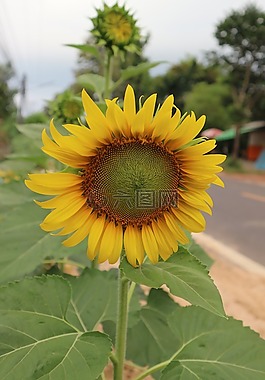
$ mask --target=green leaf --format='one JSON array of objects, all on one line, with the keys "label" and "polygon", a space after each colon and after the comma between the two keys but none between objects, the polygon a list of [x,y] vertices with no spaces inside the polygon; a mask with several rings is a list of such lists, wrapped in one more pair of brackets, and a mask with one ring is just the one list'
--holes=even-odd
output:
[{"label": "green leaf", "polygon": [[102,95],[105,89],[105,79],[103,76],[96,74],[91,73],[89,74],[84,74],[77,77],[77,83],[85,88],[89,90],[91,90],[99,95]]},{"label": "green leaf", "polygon": [[12,149],[13,153],[10,154],[6,157],[10,160],[20,160],[35,161],[35,166],[40,163],[47,162],[47,156],[40,149],[42,145],[41,139],[41,135],[36,139],[29,139],[29,137],[23,134],[18,134],[12,141]]},{"label": "green leaf", "polygon": [[32,123],[30,124],[21,124],[17,125],[17,128],[20,133],[27,137],[31,140],[33,140],[35,144],[39,147],[43,146],[42,145],[41,137],[43,129],[47,129],[49,125],[45,124],[40,124]]},{"label": "green leaf", "polygon": [[[117,278],[118,274],[116,269],[108,271],[101,271],[93,269],[85,269],[80,277],[69,277],[68,280],[71,284],[73,293],[71,306],[68,310],[67,317],[69,321],[74,321],[76,325],[80,324],[80,327],[87,330],[94,329],[97,325],[106,321],[111,321],[116,322],[117,304],[117,296],[118,283]],[[130,304],[130,311],[129,326],[131,326],[138,321],[138,315],[140,308],[139,298],[135,292]],[[76,310],[80,310],[78,317],[78,321],[76,321]]]},{"label": "green leaf", "polygon": [[186,235],[187,234],[189,238],[189,242],[188,244],[184,246],[188,251],[198,259],[209,269],[212,265],[214,261],[205,251],[201,246],[196,243],[191,234],[186,231]]},{"label": "green leaf", "polygon": [[141,63],[136,66],[130,66],[123,70],[122,69],[121,75],[121,79],[124,81],[139,75],[150,70],[150,69],[155,67],[164,62],[160,61],[159,62],[155,62],[149,63],[151,62],[145,62]]},{"label": "green leaf", "polygon": [[184,247],[180,247],[178,252],[174,254],[165,262],[160,262],[155,265],[148,263],[144,263],[140,268],[133,268],[125,259],[121,264],[121,268],[129,279],[140,284],[156,288],[158,288],[165,284],[169,287],[171,293],[175,295],[183,298],[191,303],[202,307],[209,311],[218,315],[224,316],[225,313],[223,307],[221,298],[219,293],[211,278],[209,277],[208,272],[204,265],[187,251]]},{"label": "green leaf", "polygon": [[88,53],[96,57],[99,57],[99,53],[98,49],[94,46],[90,45],[76,44],[67,44],[64,46],[72,47],[80,50],[86,53]]},{"label": "green leaf", "polygon": [[86,249],[86,241],[77,246],[72,248],[68,248],[62,245],[63,237],[52,236],[46,232],[42,231],[39,225],[42,221],[47,213],[47,211],[43,210],[32,201],[34,194],[27,189],[23,183],[14,183],[0,186],[0,196],[6,203],[0,207],[0,244],[1,248],[0,263],[0,282],[4,283],[11,280],[18,279],[32,272],[42,264],[44,259],[64,259],[71,255],[80,254],[85,255]]},{"label": "green leaf", "polygon": [[127,340],[128,344],[126,358],[141,366],[148,366],[156,364],[168,359],[175,352],[175,348],[179,338],[171,330],[168,323],[168,318],[173,312],[177,312],[180,308],[169,296],[167,293],[162,290],[156,290],[152,289],[148,297],[148,304],[142,308],[139,317],[139,323],[128,330]]},{"label": "green leaf", "polygon": [[19,181],[15,181],[7,184],[2,184],[0,187],[0,200],[1,198],[0,207],[0,221],[3,217],[1,214],[3,214],[6,210],[10,211],[10,208],[16,206],[20,205],[26,202],[31,202],[33,198],[33,193],[30,192],[26,187],[23,182]]},{"label": "green leaf", "polygon": [[97,325],[105,320],[116,320],[117,294],[117,270],[106,271],[102,272],[98,270],[88,270],[88,269],[83,272],[81,276],[76,278],[73,277],[68,279],[71,284],[73,293],[72,306],[68,311],[68,319],[71,320],[76,317],[75,310],[80,310],[79,320],[84,328],[87,330],[94,329]]},{"label": "green leaf", "polygon": [[110,340],[106,335],[98,332],[90,332],[82,333],[73,325],[68,322],[66,316],[71,297],[71,287],[67,281],[57,276],[43,276],[38,278],[29,278],[17,283],[12,283],[5,287],[0,288],[0,378],[7,380],[21,379],[70,380],[76,378],[80,380],[97,379],[107,363],[111,348]]},{"label": "green leaf", "polygon": [[217,317],[200,308],[192,307],[181,308],[178,312],[170,316],[169,320],[170,328],[181,340],[180,344],[176,345],[176,349],[173,361],[166,367],[160,380],[210,380],[214,379],[219,380],[228,380],[232,379],[241,380],[263,380],[265,377],[265,341],[259,338],[258,334],[243,326],[241,322],[229,318],[228,320]]}]

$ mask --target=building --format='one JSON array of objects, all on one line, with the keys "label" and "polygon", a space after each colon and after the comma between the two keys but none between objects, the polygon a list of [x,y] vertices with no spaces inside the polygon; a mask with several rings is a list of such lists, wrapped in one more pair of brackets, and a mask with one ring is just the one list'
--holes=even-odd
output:
[{"label": "building", "polygon": [[[240,143],[239,156],[245,159],[252,161],[256,161],[265,149],[265,121],[255,121],[243,125],[240,129]],[[218,149],[227,154],[231,154],[233,150],[234,141],[236,134],[236,128],[232,128],[223,132],[215,137],[218,145]]]}]

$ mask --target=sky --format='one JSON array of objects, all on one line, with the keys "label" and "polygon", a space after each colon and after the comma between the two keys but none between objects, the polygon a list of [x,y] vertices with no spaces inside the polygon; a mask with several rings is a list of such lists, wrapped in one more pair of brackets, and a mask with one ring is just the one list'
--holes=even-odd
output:
[{"label": "sky", "polygon": [[[0,0],[0,62],[4,63],[6,59],[11,59],[16,71],[15,84],[20,84],[22,76],[26,74],[27,82],[26,100],[23,108],[24,115],[40,110],[56,93],[61,92],[74,81],[73,71],[77,66],[78,50],[64,46],[68,43],[82,44],[88,36],[92,26],[90,19],[96,15],[95,8],[102,8],[103,0]],[[158,68],[153,74],[164,71],[172,65],[189,56],[202,58],[205,51],[212,50],[218,48],[214,33],[216,25],[228,15],[233,10],[240,10],[251,1],[243,0],[125,0],[117,0],[120,5],[125,4],[138,20],[138,25],[144,34],[150,33],[150,39],[144,53],[151,61],[162,60],[169,63]],[[265,10],[264,0],[252,0],[251,3]],[[109,6],[117,1],[105,0]]]}]

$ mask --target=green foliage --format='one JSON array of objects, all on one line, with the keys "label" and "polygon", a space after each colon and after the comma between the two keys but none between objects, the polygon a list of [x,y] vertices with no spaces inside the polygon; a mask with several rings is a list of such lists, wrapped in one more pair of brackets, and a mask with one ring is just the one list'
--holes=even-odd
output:
[{"label": "green foliage", "polygon": [[[148,297],[147,303],[140,311],[138,324],[128,329],[128,338],[127,359],[142,367],[152,366],[146,371],[146,375],[150,373],[157,378],[165,380],[193,380],[197,379],[204,380],[226,380],[235,379],[250,380],[263,379],[265,372],[264,363],[264,356],[265,342],[255,333],[248,328],[244,328],[241,322],[230,318],[222,318],[199,307],[191,306],[183,308],[173,302],[169,295],[161,290],[152,289]],[[114,331],[107,331],[113,336]],[[163,374],[159,376],[161,370]],[[141,379],[145,378],[144,374]]]},{"label": "green foliage", "polygon": [[174,354],[176,347],[180,345],[180,337],[173,333],[169,325],[169,316],[173,313],[178,313],[181,309],[164,291],[152,289],[148,297],[147,304],[142,308],[139,316],[139,320],[136,326],[128,329],[128,337],[127,337],[129,344],[127,350],[127,359],[132,361],[138,365],[143,366],[152,366],[170,358]]},{"label": "green foliage", "polygon": [[67,123],[78,123],[78,118],[82,115],[83,111],[82,105],[81,101],[79,97],[75,96],[71,90],[67,90],[62,93],[57,95],[54,100],[48,102],[48,114],[57,120],[60,120],[62,124]]},{"label": "green foliage", "polygon": [[212,380],[213,378],[217,380],[231,379],[254,380],[262,380],[265,376],[264,360],[265,356],[265,342],[259,339],[257,334],[252,331],[248,328],[244,328],[241,322],[231,319],[217,318],[214,314],[209,315],[205,310],[193,306],[178,310],[178,312],[171,315],[168,320],[170,330],[179,338],[170,362],[164,371],[161,380],[171,380],[175,379],[192,380],[198,379],[203,380]]},{"label": "green foliage", "polygon": [[[143,55],[143,49],[149,39],[146,37],[141,39],[138,53],[127,51],[122,61],[119,56],[113,56],[111,68],[112,72],[112,78],[111,89],[113,97],[122,97],[129,78],[130,79],[130,83],[134,88],[137,96],[139,97],[143,95],[143,87],[145,90],[145,94],[149,94],[153,89],[152,79],[148,71],[159,63],[150,63]],[[96,84],[100,83],[98,95],[102,95],[101,79],[98,76],[104,77],[104,65],[106,60],[104,47],[95,45],[96,52],[94,49],[91,50],[95,41],[92,35],[87,39],[87,43],[82,45],[71,44],[67,46],[75,47],[80,50],[79,63],[76,73],[76,83],[71,87],[76,94],[81,91],[83,87],[93,95],[93,93]],[[89,75],[96,74],[94,78]],[[120,78],[123,74],[123,79]]]},{"label": "green foliage", "polygon": [[173,295],[181,297],[193,304],[200,306],[215,314],[223,316],[224,312],[221,299],[218,291],[210,277],[208,276],[208,272],[204,266],[182,246],[177,253],[173,255],[165,262],[160,262],[156,265],[146,262],[139,268],[134,268],[124,259],[121,265],[121,268],[124,272],[127,278],[137,283],[145,285],[154,288],[158,288],[165,284],[166,284]]},{"label": "green foliage", "polygon": [[201,82],[194,85],[191,91],[185,95],[185,109],[188,111],[193,110],[197,116],[204,114],[207,114],[207,119],[205,129],[212,128],[217,128],[222,130],[226,129],[230,127],[233,121],[230,110],[228,106],[232,102],[229,86],[225,84],[219,83],[210,84],[203,82]]},{"label": "green foliage", "polygon": [[[77,84],[78,84],[82,87],[99,95],[100,99],[102,99],[105,88],[105,78],[102,76],[97,74],[89,73],[87,74],[83,74],[78,77],[77,78]],[[110,85],[113,85],[111,81]]]},{"label": "green foliage", "polygon": [[244,110],[244,118],[260,119],[259,117],[263,118],[264,110],[264,100],[265,90],[264,86],[265,74],[265,49],[264,45],[265,33],[265,11],[253,5],[249,5],[240,10],[232,11],[228,16],[217,25],[215,35],[220,46],[224,48],[223,54],[219,58],[220,64],[225,63],[225,67],[228,74],[228,81],[232,88],[232,92],[234,97],[234,106],[238,109]]},{"label": "green foliage", "polygon": [[[100,324],[109,321],[116,323],[118,280],[117,270],[103,271],[87,269],[82,272],[81,277],[77,277],[68,276],[67,278],[72,288],[72,300],[71,305],[68,309],[67,314],[67,320],[78,326],[85,331],[97,329]],[[138,319],[137,317],[140,309],[139,297],[137,293],[135,293],[130,304],[129,312],[130,312],[129,326],[133,326]],[[78,319],[77,318],[76,310],[79,310]]]},{"label": "green foliage", "polygon": [[[55,380],[63,379],[70,380],[77,378],[81,380],[90,379],[97,379],[107,363],[111,347],[110,341],[106,335],[100,332],[79,330],[79,325],[68,322],[66,315],[70,306],[73,312],[70,283],[59,277],[47,277],[31,278],[0,288],[0,334],[1,338],[0,347],[0,378],[10,380],[21,378],[34,380],[39,378]],[[81,317],[79,310],[75,309],[76,320]]]},{"label": "green foliage", "polygon": [[47,116],[44,112],[35,112],[37,113],[33,113],[25,117],[24,116],[23,123],[26,124],[43,124],[48,123],[49,120]]},{"label": "green foliage", "polygon": [[41,133],[44,128],[47,128],[47,124],[37,124],[33,123],[31,124],[21,124],[16,126],[17,134],[12,138],[10,146],[11,152],[5,156],[6,160],[0,163],[0,170],[7,172],[14,173],[10,176],[16,177],[18,175],[24,177],[28,172],[34,170],[37,166],[42,168],[47,167],[49,162],[51,161],[40,149],[42,145],[41,137]]},{"label": "green foliage", "polygon": [[153,88],[152,91],[158,92],[159,102],[162,102],[166,96],[170,94],[174,95],[176,104],[180,109],[184,109],[185,94],[192,90],[193,86],[197,83],[201,82],[205,82],[210,84],[215,82],[219,76],[219,68],[215,65],[207,65],[200,62],[194,57],[192,57],[181,61],[181,62],[170,67],[168,71],[163,75],[157,77],[152,80],[153,84]]},{"label": "green foliage", "polygon": [[13,113],[14,116],[16,109],[14,102],[14,96],[16,92],[16,90],[11,88],[9,83],[10,79],[14,76],[14,72],[12,67],[10,63],[6,63],[8,64],[0,64],[0,124],[3,119],[9,118]]},{"label": "green foliage", "polygon": [[212,265],[214,261],[205,251],[201,246],[196,243],[191,234],[186,232],[189,238],[189,243],[185,245],[185,248],[193,255],[209,270]]},{"label": "green foliage", "polygon": [[99,51],[97,47],[97,46],[90,45],[86,44],[66,44],[66,46],[72,47],[77,49],[81,51],[82,52],[90,54],[95,57],[99,58]]}]

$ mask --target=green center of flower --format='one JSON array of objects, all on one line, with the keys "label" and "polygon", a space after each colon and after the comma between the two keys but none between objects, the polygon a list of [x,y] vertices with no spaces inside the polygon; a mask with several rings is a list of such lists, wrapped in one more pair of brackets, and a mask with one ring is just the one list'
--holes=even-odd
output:
[{"label": "green center of flower", "polygon": [[169,152],[161,145],[152,142],[133,139],[129,140],[116,140],[111,144],[100,149],[98,155],[92,158],[88,168],[83,173],[84,180],[82,185],[84,190],[84,194],[87,198],[87,204],[99,213],[105,213],[109,219],[120,223],[125,226],[129,224],[135,224],[140,226],[144,223],[148,223],[172,206],[176,207],[177,203],[177,192],[179,180],[179,166],[174,155]]},{"label": "green center of flower", "polygon": [[122,44],[127,43],[130,39],[132,35],[132,26],[129,20],[122,14],[118,12],[114,11],[111,11],[106,17],[105,21],[105,25],[106,33],[108,34],[109,38],[113,40],[114,43],[118,44]]}]

